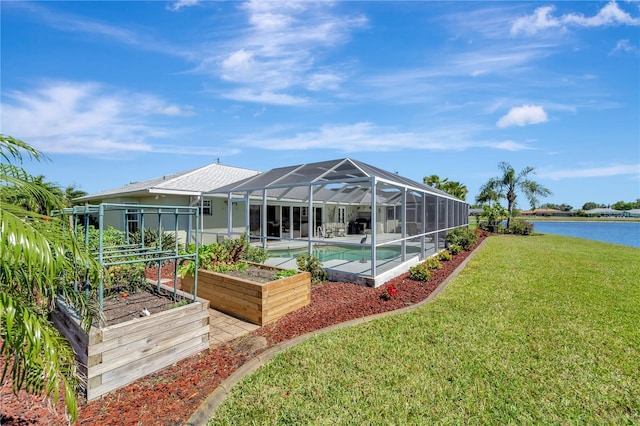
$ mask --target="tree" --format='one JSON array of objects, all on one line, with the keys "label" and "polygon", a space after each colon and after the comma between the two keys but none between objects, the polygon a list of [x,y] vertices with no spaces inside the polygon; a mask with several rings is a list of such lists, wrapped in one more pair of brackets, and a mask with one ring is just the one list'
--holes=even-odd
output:
[{"label": "tree", "polygon": [[83,319],[83,325],[88,331],[92,320],[90,303],[83,293],[75,291],[70,283],[83,281],[87,278],[93,282],[98,281],[101,267],[75,237],[66,220],[49,217],[31,209],[31,204],[15,204],[11,202],[17,194],[41,201],[46,205],[61,209],[60,198],[26,172],[22,166],[23,152],[36,161],[46,159],[43,154],[24,142],[9,136],[0,135],[0,203],[0,337],[1,341],[0,352],[5,358],[0,384],[10,377],[13,391],[25,390],[30,393],[43,394],[57,402],[60,388],[64,388],[64,400],[71,419],[77,418],[76,396],[81,384],[76,368],[74,352],[67,341],[49,320],[49,315],[55,304],[56,298],[60,298],[75,309]]},{"label": "tree", "polygon": [[497,191],[497,190],[491,182],[488,182],[480,187],[480,192],[476,198],[476,202],[482,205],[487,204],[490,206],[499,202],[501,198],[504,198],[504,194]]},{"label": "tree", "polygon": [[441,179],[438,175],[431,175],[423,178],[423,182],[428,185],[434,188],[439,189],[462,200],[465,200],[468,190],[466,186],[460,182],[447,180],[448,178]]},{"label": "tree", "polygon": [[[28,190],[24,185],[15,185],[7,189],[7,202],[18,206],[23,209],[43,215],[48,215],[53,208],[62,206],[61,202],[65,196],[57,184],[45,181],[44,175],[32,176],[26,175],[24,178],[25,182],[30,184],[30,188],[40,188],[40,190]],[[50,195],[54,196],[52,199]]]},{"label": "tree", "polygon": [[608,207],[604,204],[598,204],[594,202],[587,202],[582,206],[582,210],[590,210],[598,208],[605,208]]},{"label": "tree", "polygon": [[568,212],[572,210],[573,208],[572,206],[564,203],[559,205],[558,204],[550,203],[545,203],[540,206],[540,208],[547,209],[553,209],[561,211]]},{"label": "tree", "polygon": [[64,192],[63,196],[66,207],[71,207],[76,204],[77,204],[74,200],[77,198],[87,195],[87,192],[79,189],[74,185],[67,186]]},{"label": "tree", "polygon": [[612,209],[624,211],[626,210],[630,210],[634,208],[635,203],[633,202],[618,201],[611,206]]},{"label": "tree", "polygon": [[518,173],[515,170],[511,165],[505,162],[500,162],[498,166],[501,171],[501,175],[491,179],[481,188],[481,194],[491,195],[498,198],[506,198],[508,215],[507,220],[507,230],[509,229],[517,197],[517,192],[520,191],[526,196],[530,203],[531,209],[535,209],[540,197],[551,195],[551,191],[542,185],[530,179],[529,175],[535,173],[535,168],[528,166]]}]

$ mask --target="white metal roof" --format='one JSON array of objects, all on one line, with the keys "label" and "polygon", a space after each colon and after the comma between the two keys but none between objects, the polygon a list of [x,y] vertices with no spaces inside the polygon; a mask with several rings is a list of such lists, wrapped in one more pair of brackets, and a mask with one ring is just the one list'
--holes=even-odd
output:
[{"label": "white metal roof", "polygon": [[214,163],[202,167],[159,177],[140,182],[133,183],[117,188],[107,190],[77,198],[76,201],[89,201],[99,199],[106,199],[124,195],[172,194],[193,195],[198,195],[249,177],[259,175],[259,171],[229,166]]}]

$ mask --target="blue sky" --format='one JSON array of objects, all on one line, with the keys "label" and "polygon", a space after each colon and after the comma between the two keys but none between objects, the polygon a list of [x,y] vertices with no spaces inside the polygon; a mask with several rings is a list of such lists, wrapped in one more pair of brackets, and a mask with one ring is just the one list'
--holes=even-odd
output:
[{"label": "blue sky", "polygon": [[[516,168],[537,167],[536,179],[554,192],[542,202],[567,203],[579,209],[587,200],[608,204],[640,198],[640,3],[636,1],[600,2],[296,2],[235,2],[184,0],[176,2],[54,2],[1,2],[1,132],[21,139],[46,152],[51,162],[24,164],[29,171],[64,186],[73,184],[90,193],[215,162],[258,170],[348,156],[419,181],[432,173],[467,185],[472,203],[481,185],[498,174],[498,163],[505,160]],[[520,208],[530,207],[522,198]]]}]

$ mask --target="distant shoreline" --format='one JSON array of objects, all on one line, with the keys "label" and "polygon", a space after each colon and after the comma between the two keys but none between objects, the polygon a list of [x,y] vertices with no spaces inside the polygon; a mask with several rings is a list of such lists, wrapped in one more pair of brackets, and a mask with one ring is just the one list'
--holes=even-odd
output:
[{"label": "distant shoreline", "polygon": [[537,221],[567,222],[640,222],[640,218],[630,217],[586,217],[572,216],[568,217],[556,216],[518,216],[514,218],[518,220]]},{"label": "distant shoreline", "polygon": [[[569,217],[553,216],[517,216],[512,219],[515,220],[537,221],[554,222],[640,222],[640,218],[626,217],[579,217],[573,216]],[[469,216],[469,223],[476,223],[475,216]]]}]

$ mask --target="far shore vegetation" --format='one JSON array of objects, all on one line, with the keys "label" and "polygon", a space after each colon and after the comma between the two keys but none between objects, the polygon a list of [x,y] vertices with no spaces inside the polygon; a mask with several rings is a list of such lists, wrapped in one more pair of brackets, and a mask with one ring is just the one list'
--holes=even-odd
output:
[{"label": "far shore vegetation", "polygon": [[640,382],[637,375],[640,356],[640,281],[640,249],[553,235],[518,236],[508,235],[488,238],[466,267],[435,300],[409,313],[395,314],[364,324],[317,335],[281,353],[255,373],[238,383],[211,420],[209,425],[258,424],[640,424]]},{"label": "far shore vegetation", "polygon": [[[571,221],[588,222],[640,222],[640,217],[596,217],[574,216],[532,216],[528,215],[526,216],[523,215],[515,217],[516,220],[534,221],[550,221],[548,222],[558,221],[573,222]],[[469,221],[473,220],[471,216]]]}]

